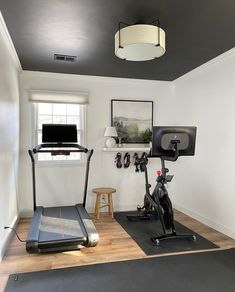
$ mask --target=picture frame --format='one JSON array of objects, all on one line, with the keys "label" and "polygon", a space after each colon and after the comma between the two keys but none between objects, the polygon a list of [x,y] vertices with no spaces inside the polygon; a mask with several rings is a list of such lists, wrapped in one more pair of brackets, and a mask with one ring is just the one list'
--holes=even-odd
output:
[{"label": "picture frame", "polygon": [[146,100],[133,100],[111,99],[111,125],[115,127],[118,133],[119,143],[123,143],[132,144],[145,144],[150,142],[152,138],[153,116],[153,101]]}]

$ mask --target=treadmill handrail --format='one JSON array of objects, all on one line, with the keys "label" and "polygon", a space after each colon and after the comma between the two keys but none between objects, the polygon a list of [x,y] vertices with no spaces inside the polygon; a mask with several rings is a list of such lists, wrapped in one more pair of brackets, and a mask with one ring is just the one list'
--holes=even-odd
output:
[{"label": "treadmill handrail", "polygon": [[[57,144],[53,143],[44,143],[38,145],[31,150],[30,148],[28,151],[29,155],[31,159],[32,165],[32,175],[33,195],[33,207],[34,211],[35,211],[37,207],[36,196],[36,176],[35,163],[34,154],[42,152],[48,152],[52,154],[53,156],[53,153],[58,153],[58,151],[65,152],[82,152],[87,154],[86,164],[85,175],[84,189],[83,198],[83,206],[85,207],[86,203],[87,193],[88,181],[89,175],[90,161],[91,157],[93,154],[94,150],[92,149],[88,150],[88,149],[78,144],[66,143],[61,143]],[[50,149],[52,150],[41,150],[39,149],[46,148],[49,147],[60,147],[65,149],[56,150]],[[76,150],[66,149],[66,147],[68,148],[72,148],[72,147],[76,148]]]},{"label": "treadmill handrail", "polygon": [[83,206],[85,209],[87,196],[88,181],[89,173],[90,165],[90,161],[94,151],[95,150],[91,149],[88,154],[87,159],[86,165],[85,180],[84,188],[83,199]]},{"label": "treadmill handrail", "polygon": [[[53,153],[57,151],[53,149],[47,149],[45,150],[45,148],[62,148],[61,151],[63,151],[63,147],[67,152],[82,152],[87,153],[88,151],[88,149],[78,144],[74,143],[43,143],[34,147],[32,151],[33,151],[34,154],[44,152]],[[75,148],[73,149],[67,149],[69,148]],[[44,150],[42,150],[43,148]]]}]

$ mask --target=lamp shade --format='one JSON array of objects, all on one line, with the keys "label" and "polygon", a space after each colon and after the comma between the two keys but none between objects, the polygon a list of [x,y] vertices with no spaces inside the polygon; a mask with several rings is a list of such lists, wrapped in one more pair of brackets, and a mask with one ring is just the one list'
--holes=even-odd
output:
[{"label": "lamp shade", "polygon": [[107,127],[106,127],[104,135],[106,137],[117,137],[117,135],[118,137],[117,132],[115,127],[109,127],[111,126]]},{"label": "lamp shade", "polygon": [[161,56],[165,53],[165,31],[158,26],[153,25],[139,24],[131,25],[118,30],[118,31],[115,35],[115,53],[117,57],[130,61],[144,61],[151,60],[157,58]]}]

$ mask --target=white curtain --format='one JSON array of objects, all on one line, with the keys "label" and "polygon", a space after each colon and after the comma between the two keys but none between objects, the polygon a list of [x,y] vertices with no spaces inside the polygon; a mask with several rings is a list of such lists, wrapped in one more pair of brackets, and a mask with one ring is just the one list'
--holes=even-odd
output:
[{"label": "white curtain", "polygon": [[89,96],[87,92],[78,92],[74,91],[74,92],[53,91],[34,90],[30,90],[29,93],[29,101],[35,103],[60,103],[69,104],[67,103],[76,104],[88,104],[89,100]]}]

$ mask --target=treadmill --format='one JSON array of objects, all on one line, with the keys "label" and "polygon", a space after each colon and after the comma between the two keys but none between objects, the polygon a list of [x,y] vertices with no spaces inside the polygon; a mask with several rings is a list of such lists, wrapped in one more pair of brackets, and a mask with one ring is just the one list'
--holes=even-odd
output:
[{"label": "treadmill", "polygon": [[[79,250],[82,247],[91,247],[96,246],[99,240],[99,236],[94,225],[85,208],[86,202],[88,181],[90,161],[94,149],[89,150],[74,142],[77,142],[77,132],[76,125],[47,124],[43,124],[42,129],[42,143],[31,150],[28,150],[32,164],[33,199],[34,216],[33,216],[31,225],[26,242],[26,251],[29,253],[38,253]],[[35,155],[38,153],[51,153],[52,156],[59,155],[69,155],[74,152],[84,153],[87,155],[86,164],[85,183],[84,188],[83,203],[72,206],[48,207],[37,206],[36,195]]]}]

